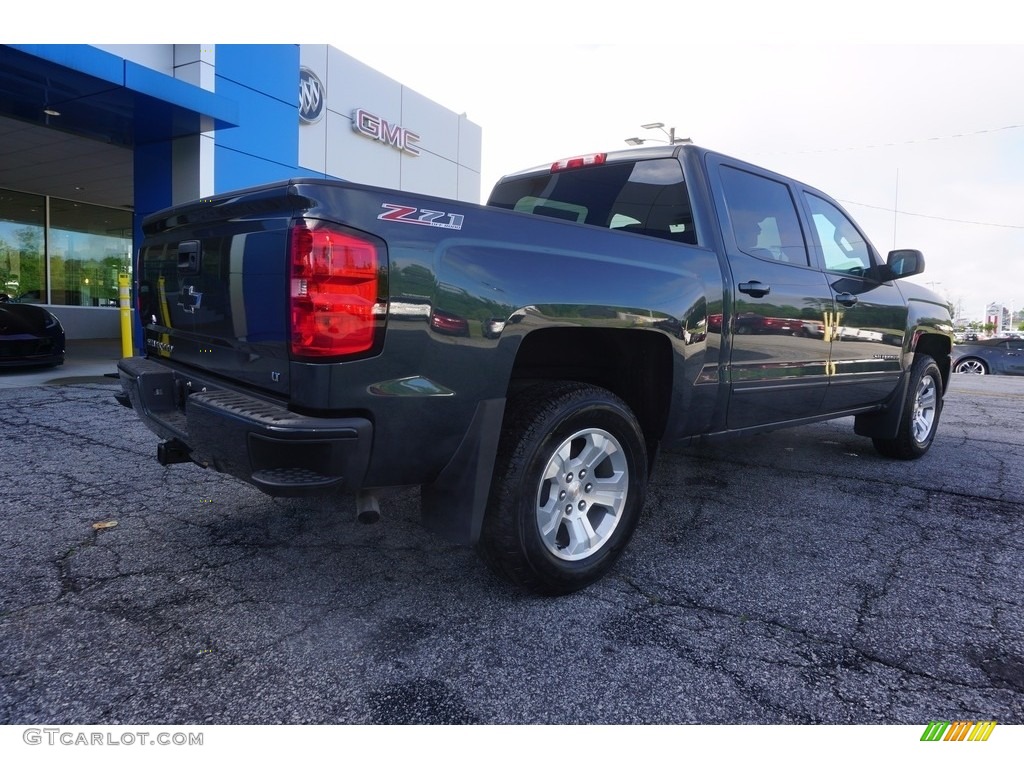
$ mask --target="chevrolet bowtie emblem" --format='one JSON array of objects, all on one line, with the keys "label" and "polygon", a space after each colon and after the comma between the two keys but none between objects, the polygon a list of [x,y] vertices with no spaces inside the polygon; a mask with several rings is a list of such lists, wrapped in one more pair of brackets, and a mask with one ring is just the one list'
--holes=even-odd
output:
[{"label": "chevrolet bowtie emblem", "polygon": [[195,290],[194,285],[183,286],[182,290],[179,294],[178,306],[182,307],[186,313],[193,313],[200,308],[203,294]]}]

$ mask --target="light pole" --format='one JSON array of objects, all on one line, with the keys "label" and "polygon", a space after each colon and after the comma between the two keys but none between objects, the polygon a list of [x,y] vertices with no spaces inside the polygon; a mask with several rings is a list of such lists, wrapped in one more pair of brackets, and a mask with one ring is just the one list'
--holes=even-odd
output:
[{"label": "light pole", "polygon": [[[660,122],[642,124],[640,127],[646,130],[659,129],[668,137],[667,143],[671,145],[688,143],[692,143],[689,138],[677,138],[675,134],[676,128],[671,126],[666,132],[664,123]],[[650,141],[666,141],[662,139],[646,139],[638,137],[631,137],[624,140],[629,145],[634,146],[638,146]]]}]

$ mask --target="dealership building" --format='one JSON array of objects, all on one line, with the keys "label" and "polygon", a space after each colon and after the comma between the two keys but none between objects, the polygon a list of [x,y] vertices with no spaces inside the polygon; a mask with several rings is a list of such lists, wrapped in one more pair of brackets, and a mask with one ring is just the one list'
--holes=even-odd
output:
[{"label": "dealership building", "polygon": [[331,46],[321,45],[153,45],[0,45],[0,291],[20,301],[44,304],[61,319],[69,339],[118,337],[117,275],[131,270],[145,215],[169,206],[239,188],[295,177],[334,178],[474,202],[480,201],[481,127]]}]

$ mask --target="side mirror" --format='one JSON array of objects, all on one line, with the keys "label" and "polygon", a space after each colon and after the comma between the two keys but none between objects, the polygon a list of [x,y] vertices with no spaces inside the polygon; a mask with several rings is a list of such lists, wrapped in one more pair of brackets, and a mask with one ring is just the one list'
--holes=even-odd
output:
[{"label": "side mirror", "polygon": [[893,280],[923,273],[925,266],[924,256],[921,251],[913,249],[901,249],[888,252],[887,266]]}]

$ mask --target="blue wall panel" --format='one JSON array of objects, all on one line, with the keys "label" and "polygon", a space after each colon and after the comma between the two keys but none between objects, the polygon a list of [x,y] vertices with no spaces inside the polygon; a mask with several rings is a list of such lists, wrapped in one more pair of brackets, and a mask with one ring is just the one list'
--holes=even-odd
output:
[{"label": "blue wall panel", "polygon": [[169,140],[136,146],[134,153],[134,166],[135,210],[137,217],[146,215],[171,205],[172,199],[172,144]]},{"label": "blue wall panel", "polygon": [[130,61],[124,61],[125,85],[132,90],[213,118],[218,122],[217,128],[237,124],[237,106],[228,99],[182,80],[174,78]]},{"label": "blue wall panel", "polygon": [[216,147],[230,149],[294,167],[298,159],[298,108],[226,79],[218,75],[216,85],[218,95],[225,97],[237,103],[239,112],[239,127],[216,131]]},{"label": "blue wall panel", "polygon": [[266,182],[295,175],[298,158],[298,91],[299,45],[261,45],[218,45],[216,51],[216,94],[238,104],[239,124],[237,128],[217,131],[215,141],[215,188],[220,191]]},{"label": "blue wall panel", "polygon": [[277,163],[223,147],[218,147],[215,156],[215,193],[219,194],[244,187],[253,186],[292,178],[298,175],[295,166]]},{"label": "blue wall panel", "polygon": [[10,45],[10,47],[68,68],[119,85],[124,83],[124,59],[89,45],[79,44],[35,44],[33,45]]},{"label": "blue wall panel", "polygon": [[218,76],[259,91],[266,95],[298,108],[299,45],[241,44],[218,44],[216,48],[216,68]]}]

